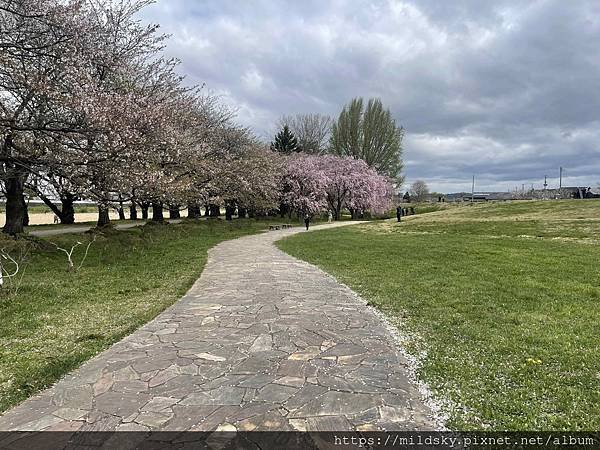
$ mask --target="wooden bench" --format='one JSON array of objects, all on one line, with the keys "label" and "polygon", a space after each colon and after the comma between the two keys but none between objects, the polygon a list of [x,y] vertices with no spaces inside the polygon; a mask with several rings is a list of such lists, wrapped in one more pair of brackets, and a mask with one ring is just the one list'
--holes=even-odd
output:
[{"label": "wooden bench", "polygon": [[285,229],[292,228],[292,225],[290,224],[278,224],[276,225],[269,225],[269,229],[270,231],[275,230]]}]

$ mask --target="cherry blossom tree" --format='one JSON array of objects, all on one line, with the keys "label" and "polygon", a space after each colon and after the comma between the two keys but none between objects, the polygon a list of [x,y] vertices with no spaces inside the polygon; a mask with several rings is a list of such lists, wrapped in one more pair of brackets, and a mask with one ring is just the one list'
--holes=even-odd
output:
[{"label": "cherry blossom tree", "polygon": [[283,179],[283,192],[282,203],[288,207],[290,212],[295,211],[299,214],[315,214],[326,208],[327,204],[326,193],[329,180],[326,174],[323,170],[320,157],[299,154],[288,157],[287,164],[287,170]]},{"label": "cherry blossom tree", "polygon": [[77,119],[64,104],[67,88],[76,76],[74,68],[78,66],[75,56],[79,54],[77,35],[84,35],[87,29],[83,23],[72,20],[79,8],[75,1],[58,3],[47,0],[3,0],[0,4],[0,118],[0,133],[1,177],[6,198],[7,219],[4,231],[10,234],[15,234],[23,231],[23,219],[25,214],[23,198],[24,185],[31,172],[33,166],[37,164],[55,149],[57,135],[66,135],[79,132],[82,128]]},{"label": "cherry blossom tree", "polygon": [[382,212],[388,209],[392,199],[392,186],[389,179],[380,175],[373,169],[369,168],[365,161],[349,157],[341,157],[330,155],[317,156],[309,155],[295,155],[287,158],[287,169],[283,182],[283,202],[291,208],[300,213],[314,214],[329,207],[336,220],[340,220],[342,208],[348,208],[355,218],[358,213],[366,211]]},{"label": "cherry blossom tree", "polygon": [[[12,235],[23,231],[23,189],[27,178],[51,175],[71,179],[82,167],[91,172],[80,178],[93,185],[112,177],[110,171],[90,166],[119,162],[115,156],[128,161],[128,155],[122,152],[122,140],[131,136],[132,129],[119,122],[130,119],[130,109],[138,99],[130,94],[129,83],[144,72],[139,67],[154,67],[165,62],[150,62],[151,56],[160,51],[164,36],[155,35],[156,26],[142,26],[134,19],[135,13],[151,2],[143,0],[97,2],[81,0],[54,1],[50,0],[1,0],[0,5],[0,85],[0,151],[2,167],[1,176],[7,200],[7,219],[4,231]],[[91,192],[99,193],[97,188]]]}]

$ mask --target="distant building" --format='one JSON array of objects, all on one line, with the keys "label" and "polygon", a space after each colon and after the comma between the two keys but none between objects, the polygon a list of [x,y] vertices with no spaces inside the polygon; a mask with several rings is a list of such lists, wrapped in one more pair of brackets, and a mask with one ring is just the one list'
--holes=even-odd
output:
[{"label": "distant building", "polygon": [[[473,195],[473,202],[499,201],[520,200],[568,199],[583,199],[600,198],[600,189],[595,189],[588,187],[578,187],[564,187],[560,189],[536,189],[524,191],[518,190],[511,192],[478,192]],[[463,192],[445,194],[446,201],[451,202],[471,202],[471,193]]]},{"label": "distant building", "polygon": [[557,189],[533,190],[532,195],[532,199],[581,199],[600,198],[600,192],[596,189],[589,187],[570,186],[572,187],[564,187]]},{"label": "distant building", "polygon": [[[473,194],[473,201],[475,202],[498,201],[515,200],[519,198],[514,193],[510,192],[479,192]],[[461,192],[459,193],[452,193],[446,195],[446,200],[450,202],[471,202],[472,193]]]}]

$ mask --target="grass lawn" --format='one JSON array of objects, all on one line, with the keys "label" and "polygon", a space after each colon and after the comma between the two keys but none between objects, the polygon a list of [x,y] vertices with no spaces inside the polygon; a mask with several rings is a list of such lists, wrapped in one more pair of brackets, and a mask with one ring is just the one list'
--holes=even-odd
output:
[{"label": "grass lawn", "polygon": [[522,202],[466,206],[405,218],[401,224],[389,221],[297,235],[279,242],[280,248],[293,255],[320,266],[354,289],[400,324],[409,336],[408,349],[416,355],[426,351],[418,376],[428,383],[437,397],[448,400],[449,426],[455,429],[532,430],[600,430],[600,200],[570,201]]},{"label": "grass lawn", "polygon": [[[59,235],[38,240],[38,249],[32,251],[17,296],[9,296],[0,290],[0,394],[0,413],[38,391],[50,385],[61,376],[147,322],[182,296],[199,276],[206,261],[208,249],[221,241],[256,232],[265,228],[265,223],[252,220],[237,220],[230,223],[223,221],[203,221],[161,226],[151,225],[124,231],[110,231],[93,242],[83,268],[75,273],[67,273],[66,256],[47,243],[50,241],[68,249],[77,239],[85,243],[89,236],[83,234]],[[86,247],[81,245],[75,252],[77,265]],[[9,249],[15,242],[2,237],[2,246]]]}]

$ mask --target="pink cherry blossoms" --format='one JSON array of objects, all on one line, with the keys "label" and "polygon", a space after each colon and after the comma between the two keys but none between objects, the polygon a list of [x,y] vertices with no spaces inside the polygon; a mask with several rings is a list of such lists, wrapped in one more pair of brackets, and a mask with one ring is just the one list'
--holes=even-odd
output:
[{"label": "pink cherry blossoms", "polygon": [[392,186],[389,180],[372,169],[362,160],[349,157],[341,157],[330,155],[311,155],[299,154],[288,157],[286,173],[283,179],[283,203],[296,212],[313,214],[327,209],[331,210],[335,218],[339,220],[342,209],[346,208],[353,214],[369,211],[375,213],[385,212],[390,207],[392,195]]}]

